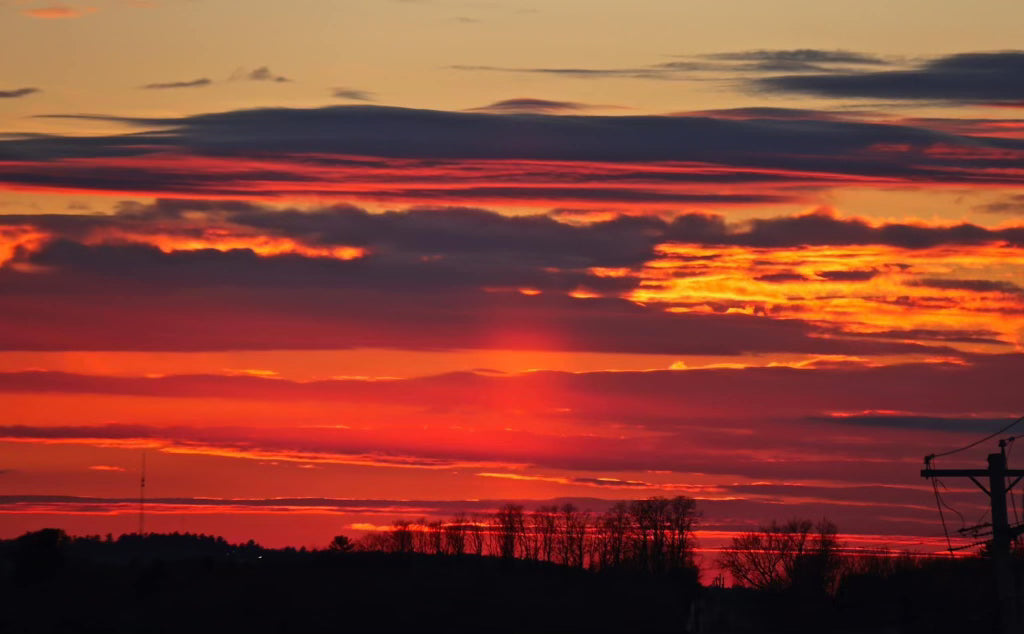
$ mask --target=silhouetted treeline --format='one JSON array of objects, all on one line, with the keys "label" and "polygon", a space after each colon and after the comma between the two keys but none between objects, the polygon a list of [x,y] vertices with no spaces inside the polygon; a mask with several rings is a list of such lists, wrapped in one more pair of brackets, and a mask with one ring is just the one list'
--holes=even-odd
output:
[{"label": "silhouetted treeline", "polygon": [[[706,588],[697,582],[692,530],[698,517],[693,500],[654,498],[616,505],[597,515],[568,505],[533,509],[509,504],[488,515],[455,517],[447,521],[398,521],[390,530],[375,533],[357,543],[340,534],[322,549],[266,549],[253,542],[232,545],[220,537],[188,534],[71,537],[57,529],[47,529],[0,542],[0,632],[336,632],[346,631],[547,632],[665,632],[761,634],[778,632],[932,634],[993,631],[995,612],[991,562],[982,556],[951,558],[843,548],[836,526],[826,520],[774,522],[737,537],[718,553],[717,564],[743,585],[726,587],[721,576]],[[1015,563],[1018,584],[1024,582],[1024,563]]]},{"label": "silhouetted treeline", "polygon": [[104,537],[98,535],[75,537],[69,536],[61,529],[44,529],[28,533],[16,539],[0,543],[0,554],[6,554],[15,567],[15,574],[41,574],[44,570],[61,565],[69,558],[73,558],[112,563],[125,563],[138,560],[173,559],[209,557],[223,557],[241,559],[259,556],[266,551],[252,540],[245,544],[230,544],[222,537],[202,534],[180,533],[161,534],[151,533],[141,536],[137,534],[123,534],[116,538],[109,534]]},{"label": "silhouetted treeline", "polygon": [[367,535],[356,546],[362,550],[395,553],[418,553],[440,555],[487,555],[501,558],[548,562],[592,570],[625,570],[658,574],[689,571],[696,577],[694,530],[699,517],[694,499],[683,496],[670,498],[658,497],[617,503],[601,515],[579,509],[572,504],[544,506],[528,511],[522,505],[507,504],[492,514],[458,515],[448,520],[396,520],[390,530]]},{"label": "silhouetted treeline", "polygon": [[[955,633],[968,632],[986,633],[995,631],[996,615],[991,561],[979,556],[955,558],[921,555],[887,549],[848,549],[840,542],[836,525],[827,520],[794,519],[784,523],[774,522],[734,538],[718,555],[717,564],[731,576],[736,587],[726,590],[718,578],[718,587],[707,588],[694,607],[693,631],[710,633],[829,632]],[[1018,578],[1024,573],[1024,559],[1017,562]]]},{"label": "silhouetted treeline", "polygon": [[692,608],[691,632],[705,634],[785,634],[794,633],[875,634],[990,634],[996,631],[996,606],[993,600],[992,563],[980,557],[947,558],[914,556],[889,552],[847,556],[848,569],[843,573],[833,595],[807,593],[803,587],[769,589],[705,587]]},{"label": "silhouetted treeline", "polygon": [[72,538],[54,528],[0,542],[0,633],[76,632],[153,633],[210,632],[423,632],[681,632],[696,586],[684,586],[668,577],[645,574],[603,574],[547,562],[474,555],[439,556],[408,552],[394,553],[353,551],[347,538],[336,538],[325,550],[266,549],[254,544],[232,545],[220,538],[194,535],[160,535]]}]

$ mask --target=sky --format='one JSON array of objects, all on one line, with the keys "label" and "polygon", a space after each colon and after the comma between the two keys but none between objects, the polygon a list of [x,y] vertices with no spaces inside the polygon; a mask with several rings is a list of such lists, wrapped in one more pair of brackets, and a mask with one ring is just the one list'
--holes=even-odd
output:
[{"label": "sky", "polygon": [[[140,466],[146,456],[146,530],[208,532],[272,546],[324,546],[339,532],[356,537],[401,517],[443,518],[515,501],[531,507],[560,499],[600,513],[614,500],[681,495],[697,498],[706,547],[772,520],[829,517],[851,543],[937,550],[945,545],[932,485],[919,476],[923,456],[967,445],[1024,415],[1024,53],[1019,48],[1024,5],[1014,1],[853,1],[311,0],[108,0],[55,2],[8,0],[0,6],[0,538],[52,525],[80,534],[137,531]],[[941,485],[951,529],[985,522],[985,499],[970,483],[948,480]],[[938,467],[981,467],[995,440],[937,461]]]}]

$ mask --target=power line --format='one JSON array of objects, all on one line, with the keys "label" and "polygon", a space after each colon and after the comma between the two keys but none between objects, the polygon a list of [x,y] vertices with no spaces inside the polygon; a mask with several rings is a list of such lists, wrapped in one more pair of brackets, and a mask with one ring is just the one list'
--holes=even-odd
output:
[{"label": "power line", "polygon": [[961,452],[974,447],[987,441],[1007,431],[1024,420],[1024,416],[1018,418],[1001,429],[987,436],[965,446],[952,450],[941,453],[926,456],[925,461],[927,463],[932,459],[946,456]]},{"label": "power line", "polygon": [[[995,580],[993,597],[999,607],[999,631],[1008,634],[1018,631],[1013,577],[1010,560],[1010,545],[1016,533],[1020,531],[1020,526],[1009,526],[1006,498],[1008,492],[1012,494],[1012,488],[1024,478],[1024,470],[1007,468],[1005,450],[987,455],[988,465],[987,469],[936,469],[931,467],[934,456],[925,457],[926,468],[921,471],[921,477],[932,479],[938,506],[943,507],[936,480],[940,477],[959,477],[968,478],[988,496],[991,509],[992,540],[984,542],[990,544],[990,552]],[[978,478],[988,478],[987,488]],[[948,540],[948,532],[943,518],[943,528]],[[984,440],[967,445],[965,449],[978,444]],[[951,557],[954,550],[947,540]],[[1005,449],[1005,441],[999,444]],[[1015,478],[1008,484],[1008,478]],[[959,449],[943,455],[963,450]],[[1010,425],[1018,423],[1019,419]]]},{"label": "power line", "polygon": [[983,546],[989,543],[988,541],[982,541],[966,545],[955,547],[950,548],[951,556],[953,551],[960,551],[969,549],[974,548],[979,546]]},{"label": "power line", "polygon": [[986,528],[991,528],[992,524],[989,522],[984,522],[976,525],[962,528],[957,531],[961,533],[972,532],[972,531],[976,532]]},{"label": "power line", "polygon": [[942,507],[941,497],[939,493],[936,478],[932,478],[931,480],[939,514],[948,549],[951,557],[953,556],[953,549]]},{"label": "power line", "polygon": [[[938,510],[949,552],[951,557],[953,556],[953,549],[950,536],[943,509],[943,507],[956,514],[960,519],[962,528],[967,524],[962,514],[943,500],[939,490],[940,483],[945,490],[946,486],[936,477],[930,478],[932,484]],[[934,458],[932,457],[926,459],[926,465],[931,466]]]},{"label": "power line", "polygon": [[[955,508],[949,505],[940,494],[940,499],[941,503],[945,508],[954,513],[958,516],[961,522],[961,526],[962,528],[966,526],[966,520],[963,514],[961,513]],[[945,484],[941,479],[937,479],[938,484],[944,491],[948,491],[948,488]]]}]

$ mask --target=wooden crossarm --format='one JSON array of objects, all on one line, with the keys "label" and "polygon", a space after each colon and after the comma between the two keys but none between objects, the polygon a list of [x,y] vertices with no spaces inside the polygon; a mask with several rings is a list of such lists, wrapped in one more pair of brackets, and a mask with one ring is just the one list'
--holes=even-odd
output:
[{"label": "wooden crossarm", "polygon": [[[923,469],[920,473],[921,477],[927,478],[932,477],[989,477],[989,469]],[[1008,469],[1003,473],[1009,477],[1017,477],[1024,476],[1024,470],[1016,469]]]}]

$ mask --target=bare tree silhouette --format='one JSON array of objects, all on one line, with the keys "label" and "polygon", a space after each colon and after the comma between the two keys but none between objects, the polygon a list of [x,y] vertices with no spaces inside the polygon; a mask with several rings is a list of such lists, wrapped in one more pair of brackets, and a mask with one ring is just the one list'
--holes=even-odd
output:
[{"label": "bare tree silhouette", "polygon": [[531,529],[535,538],[536,544],[535,558],[545,561],[553,561],[558,530],[558,506],[539,506],[531,515]]},{"label": "bare tree silhouette", "polygon": [[626,559],[628,542],[632,528],[632,523],[627,504],[623,502],[618,502],[598,518],[595,528],[595,556],[597,568],[615,568],[621,566]]},{"label": "bare tree silhouette", "polygon": [[837,583],[841,565],[836,525],[826,519],[816,523],[805,519],[793,519],[781,525],[774,521],[758,530],[735,537],[729,547],[723,550],[718,562],[740,584],[763,590],[779,590],[795,587],[831,592]]},{"label": "bare tree silhouette", "polygon": [[466,553],[466,537],[469,521],[464,513],[459,513],[450,521],[443,526],[444,550],[446,554],[458,556]]},{"label": "bare tree silhouette", "polygon": [[560,508],[559,521],[559,563],[568,566],[583,567],[587,532],[591,516],[590,511],[581,511],[571,504],[565,504]]},{"label": "bare tree silhouette", "polygon": [[412,527],[414,523],[409,520],[400,519],[393,522],[393,527],[390,533],[389,547],[388,550],[398,553],[409,553],[414,552],[415,548],[414,532]]},{"label": "bare tree silhouette", "polygon": [[483,555],[486,542],[486,535],[485,530],[487,527],[488,519],[484,516],[480,514],[474,513],[470,521],[467,525],[468,542],[472,553],[478,556]]},{"label": "bare tree silhouette", "polygon": [[525,518],[522,505],[510,504],[504,506],[496,512],[493,518],[493,537],[495,545],[494,549],[502,558],[509,559],[514,558],[525,550],[523,546],[525,541]]}]

